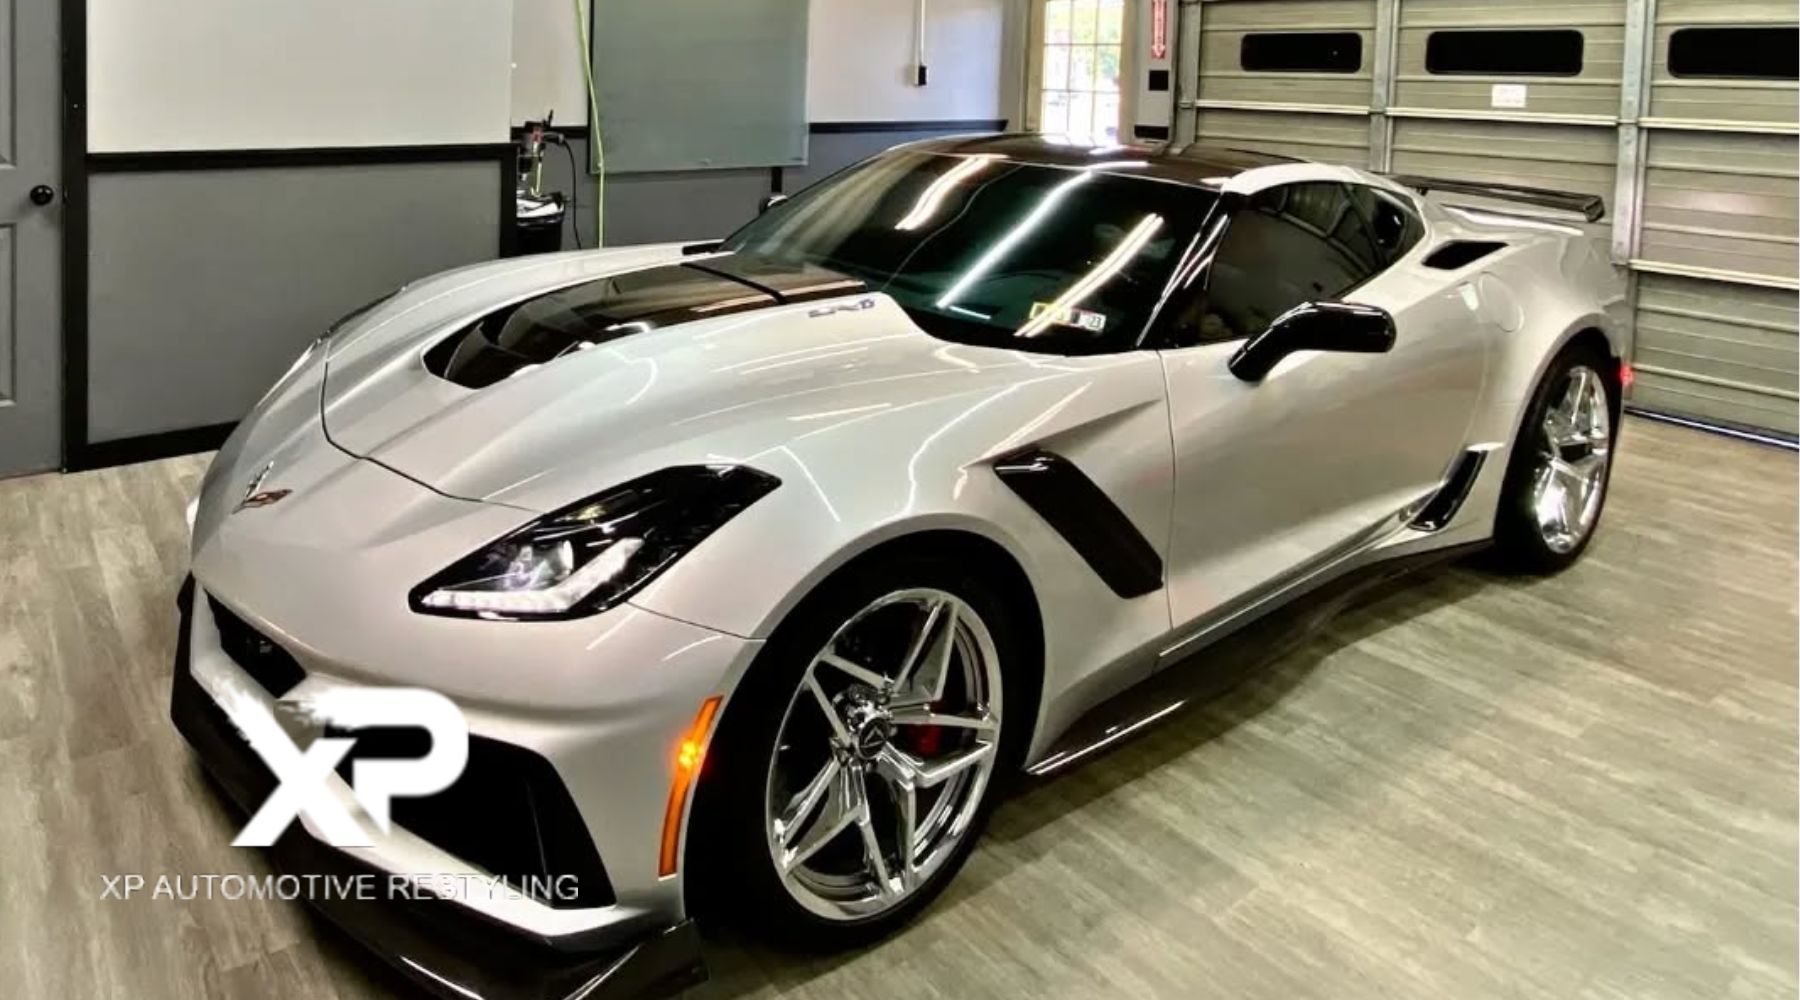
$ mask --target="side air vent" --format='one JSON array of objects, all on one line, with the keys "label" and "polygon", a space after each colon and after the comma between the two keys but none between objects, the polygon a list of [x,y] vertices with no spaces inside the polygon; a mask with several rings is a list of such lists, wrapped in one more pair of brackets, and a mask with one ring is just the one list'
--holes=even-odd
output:
[{"label": "side air vent", "polygon": [[1423,262],[1425,267],[1449,271],[1457,270],[1486,257],[1505,247],[1506,243],[1490,241],[1454,241],[1437,248]]},{"label": "side air vent", "polygon": [[996,459],[993,468],[998,478],[1062,536],[1113,592],[1126,599],[1150,593],[1162,587],[1163,566],[1159,555],[1120,508],[1073,463],[1058,455],[1034,447]]},{"label": "side air vent", "polygon": [[1447,526],[1460,510],[1481,470],[1487,454],[1486,450],[1471,449],[1463,452],[1452,466],[1443,485],[1413,519],[1412,527],[1424,531],[1437,531]]}]

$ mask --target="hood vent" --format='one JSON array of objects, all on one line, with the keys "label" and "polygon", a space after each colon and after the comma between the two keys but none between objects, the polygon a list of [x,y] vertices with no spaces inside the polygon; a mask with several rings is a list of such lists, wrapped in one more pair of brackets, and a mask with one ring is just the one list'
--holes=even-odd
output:
[{"label": "hood vent", "polygon": [[626,336],[650,333],[660,328],[793,303],[853,294],[867,289],[861,281],[811,265],[788,265],[741,255],[729,255],[691,263],[666,265],[605,277],[516,303],[481,317],[427,350],[424,364],[433,374],[467,388],[480,389],[573,352],[589,349]]}]

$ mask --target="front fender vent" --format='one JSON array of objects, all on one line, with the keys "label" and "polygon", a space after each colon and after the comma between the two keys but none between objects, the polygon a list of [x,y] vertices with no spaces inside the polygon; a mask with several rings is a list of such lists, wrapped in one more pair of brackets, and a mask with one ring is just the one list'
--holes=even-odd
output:
[{"label": "front fender vent", "polygon": [[1117,505],[1072,462],[1047,450],[1031,448],[999,458],[992,466],[997,476],[1076,550],[1107,586],[1123,599],[1149,594],[1162,586],[1163,564],[1155,549]]}]

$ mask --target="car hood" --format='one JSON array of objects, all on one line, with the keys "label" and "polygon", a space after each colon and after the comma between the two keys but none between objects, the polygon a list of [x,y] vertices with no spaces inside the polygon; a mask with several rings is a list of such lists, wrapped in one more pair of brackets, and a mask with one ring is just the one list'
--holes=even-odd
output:
[{"label": "car hood", "polygon": [[[678,247],[655,247],[512,262],[440,276],[366,315],[329,353],[322,400],[326,432],[334,444],[452,497],[493,502],[544,512],[653,469],[684,463],[754,460],[825,425],[964,395],[990,397],[1010,383],[1044,376],[1054,357],[947,343],[922,332],[892,299],[830,273],[755,268],[721,256],[683,257]],[[917,442],[875,433],[869,448],[909,453]],[[473,338],[474,355],[463,347],[472,326],[486,321],[496,335]],[[501,350],[501,329],[520,335]]]}]

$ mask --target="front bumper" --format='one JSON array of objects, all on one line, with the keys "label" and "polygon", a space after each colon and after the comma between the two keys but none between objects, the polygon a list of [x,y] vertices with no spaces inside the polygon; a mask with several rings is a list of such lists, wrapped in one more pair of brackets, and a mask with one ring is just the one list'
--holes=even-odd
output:
[{"label": "front bumper", "polygon": [[[635,918],[593,925],[570,933],[545,934],[460,903],[418,893],[372,900],[308,894],[307,902],[414,981],[440,996],[493,998],[622,997],[672,993],[706,978],[697,934],[690,921]],[[177,727],[230,798],[247,813],[255,811],[276,787],[275,776],[244,740],[194,673],[195,587],[191,578],[181,590],[181,617],[170,712]],[[370,878],[384,887],[392,871],[316,840],[297,822],[269,852],[274,867],[283,874]]]}]

